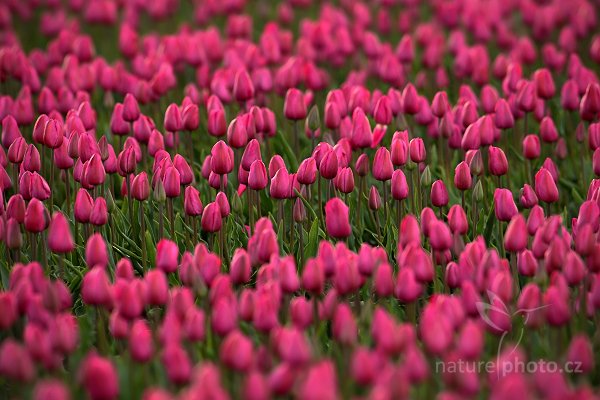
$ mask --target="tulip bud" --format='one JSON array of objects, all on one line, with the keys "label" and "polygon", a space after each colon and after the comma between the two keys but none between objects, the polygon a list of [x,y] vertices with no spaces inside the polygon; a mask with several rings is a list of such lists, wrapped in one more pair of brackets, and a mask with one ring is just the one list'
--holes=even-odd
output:
[{"label": "tulip bud", "polygon": [[234,166],[233,157],[233,152],[229,146],[222,141],[220,141],[215,144],[211,150],[211,168],[214,173],[220,175],[228,174],[232,171]]},{"label": "tulip bud", "polygon": [[402,170],[398,169],[393,172],[392,176],[391,185],[391,189],[392,197],[396,200],[403,200],[407,198],[409,194],[409,190],[406,178]]},{"label": "tulip bud", "polygon": [[472,185],[471,171],[468,164],[464,160],[457,165],[455,169],[454,183],[457,189],[464,191],[470,189]]},{"label": "tulip bud", "polygon": [[325,206],[325,218],[327,233],[334,238],[341,239],[345,238],[351,235],[351,227],[349,223],[349,207],[340,199],[336,197],[328,201]]},{"label": "tulip bud", "polygon": [[176,271],[179,263],[178,260],[179,254],[179,250],[176,243],[167,239],[162,239],[157,243],[156,256],[156,268],[160,269],[166,273],[172,273]]},{"label": "tulip bud", "polygon": [[593,371],[595,363],[595,359],[592,345],[588,337],[584,334],[578,334],[573,337],[569,346],[566,357],[567,361],[571,363],[571,365],[578,365],[578,373],[589,373]]},{"label": "tulip bud", "polygon": [[33,380],[35,373],[35,367],[31,358],[26,348],[12,338],[6,338],[0,346],[0,374],[11,380],[22,382],[27,382]]},{"label": "tulip bud", "polygon": [[512,252],[518,253],[527,248],[528,237],[525,219],[521,214],[516,214],[511,220],[508,226],[504,236],[504,245],[507,251]]},{"label": "tulip bud", "polygon": [[369,171],[369,160],[367,155],[363,153],[358,158],[355,165],[355,169],[357,173],[357,175],[363,177],[367,175]]},{"label": "tulip bud", "polygon": [[96,267],[106,268],[108,264],[108,255],[105,241],[99,233],[95,233],[87,240],[85,252],[85,256],[86,262],[89,268]]},{"label": "tulip bud", "polygon": [[475,185],[473,192],[473,197],[475,200],[475,201],[479,202],[483,200],[483,189],[480,179]]},{"label": "tulip bud", "polygon": [[431,198],[432,204],[436,207],[443,207],[447,205],[449,201],[448,192],[446,186],[442,180],[438,180],[433,183],[431,190]]},{"label": "tulip bud", "polygon": [[201,224],[203,230],[209,232],[217,232],[221,229],[222,225],[222,218],[220,208],[216,201],[211,203],[207,204],[203,211],[202,215]]},{"label": "tulip bud", "polygon": [[501,148],[490,146],[489,151],[488,168],[491,174],[495,176],[500,176],[505,175],[508,171],[508,162],[506,156],[504,152]]},{"label": "tulip bud", "polygon": [[509,222],[518,212],[518,211],[511,193],[510,190],[506,189],[497,188],[494,193],[494,205],[496,218],[500,221]]},{"label": "tulip bud", "polygon": [[235,75],[234,79],[233,88],[233,93],[234,97],[237,102],[242,103],[247,101],[253,98],[255,90],[252,81],[248,72],[245,68],[240,68]]},{"label": "tulip bud", "polygon": [[95,200],[93,208],[90,214],[90,218],[89,220],[91,224],[97,226],[101,226],[105,225],[108,221],[108,213],[106,200],[102,197],[99,197]]},{"label": "tulip bud", "polygon": [[133,198],[139,201],[144,201],[148,199],[150,195],[150,186],[146,172],[142,172],[135,176],[132,181],[131,188],[131,194]]},{"label": "tulip bud", "polygon": [[376,211],[380,208],[381,208],[381,198],[377,189],[375,186],[372,186],[369,193],[368,205],[371,210]]},{"label": "tulip bud", "polygon": [[420,179],[420,185],[425,188],[426,188],[432,185],[432,178],[431,171],[429,167],[430,166],[426,166],[421,174]]},{"label": "tulip bud", "polygon": [[297,223],[301,223],[305,221],[306,221],[307,217],[306,209],[303,202],[300,198],[297,198],[294,204],[293,211],[293,217],[295,222]]},{"label": "tulip bud", "polygon": [[535,175],[535,191],[537,196],[540,200],[548,203],[552,203],[558,201],[559,196],[559,192],[554,179],[551,174],[546,168],[542,167]]},{"label": "tulip bud", "polygon": [[110,361],[95,354],[90,354],[84,359],[80,372],[80,380],[82,385],[85,389],[91,399],[116,399],[119,394],[119,380],[116,370]]},{"label": "tulip bud", "polygon": [[181,114],[179,108],[177,104],[171,103],[167,108],[165,112],[164,123],[165,130],[171,132],[177,132],[183,129],[183,123],[181,118]]},{"label": "tulip bud", "polygon": [[315,104],[311,109],[308,115],[307,121],[307,125],[309,129],[311,132],[316,132],[319,128],[320,130],[321,123],[320,118],[319,111],[318,107]]},{"label": "tulip bud", "polygon": [[126,93],[123,103],[123,109],[122,114],[123,120],[130,123],[135,121],[139,119],[140,115],[140,111],[139,106],[137,100],[131,93]]},{"label": "tulip bud", "polygon": [[409,144],[409,149],[410,159],[415,163],[425,162],[426,157],[426,151],[423,140],[420,138],[412,138]]},{"label": "tulip bud", "polygon": [[382,181],[386,181],[390,179],[394,170],[389,151],[384,147],[380,147],[377,151],[374,158],[372,170],[373,176],[376,180]]},{"label": "tulip bud", "polygon": [[248,187],[253,190],[259,191],[264,189],[267,185],[267,175],[266,168],[263,162],[259,159],[256,159],[250,166],[248,178]]},{"label": "tulip bud", "polygon": [[284,105],[284,114],[287,119],[292,120],[300,120],[306,118],[307,112],[306,105],[301,91],[295,88],[289,88],[286,94]]},{"label": "tulip bud", "polygon": [[174,167],[168,167],[166,171],[163,179],[163,183],[166,197],[169,198],[174,198],[179,197],[181,190],[181,178],[178,170]]},{"label": "tulip bud", "polygon": [[20,228],[20,225],[16,219],[10,218],[6,223],[4,235],[4,240],[7,247],[12,250],[15,249],[19,249],[23,244],[23,240]]},{"label": "tulip bud", "polygon": [[61,254],[73,251],[75,246],[68,222],[64,215],[59,212],[55,212],[50,223],[48,233],[48,247],[52,252]]}]

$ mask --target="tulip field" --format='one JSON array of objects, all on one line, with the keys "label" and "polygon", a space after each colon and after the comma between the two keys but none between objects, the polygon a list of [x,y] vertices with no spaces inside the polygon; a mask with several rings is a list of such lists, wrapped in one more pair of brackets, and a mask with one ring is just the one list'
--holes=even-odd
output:
[{"label": "tulip field", "polygon": [[600,1],[588,0],[0,0],[0,398],[44,400],[183,399],[231,400],[564,399],[600,399],[600,233]]}]

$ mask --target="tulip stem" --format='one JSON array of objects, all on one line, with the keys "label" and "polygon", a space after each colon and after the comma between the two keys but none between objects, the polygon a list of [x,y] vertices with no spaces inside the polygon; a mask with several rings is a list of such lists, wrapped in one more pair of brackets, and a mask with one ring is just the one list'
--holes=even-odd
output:
[{"label": "tulip stem", "polygon": [[253,192],[250,188],[247,192],[248,212],[250,231],[252,234],[254,231],[253,210],[252,200]]},{"label": "tulip stem", "polygon": [[65,271],[64,264],[64,254],[59,254],[58,260],[59,274],[60,279],[64,281],[64,269]]},{"label": "tulip stem", "polygon": [[510,264],[513,277],[514,286],[516,298],[518,296],[520,292],[520,285],[519,276],[517,268],[516,252],[511,252],[510,255]]},{"label": "tulip stem", "polygon": [[65,188],[66,198],[67,214],[69,217],[71,213],[70,196],[70,170],[66,168],[65,173]]},{"label": "tulip stem", "polygon": [[504,258],[505,254],[504,247],[504,240],[503,235],[504,237],[502,226],[502,221],[498,220],[498,226],[497,224],[498,232],[498,239],[497,237],[498,243],[498,251],[501,253],[499,254],[501,258]]},{"label": "tulip stem", "polygon": [[164,236],[164,220],[163,222],[164,214],[164,207],[162,202],[159,202],[158,209],[159,207],[159,238],[163,238]]},{"label": "tulip stem", "polygon": [[302,266],[303,264],[303,247],[304,249],[303,240],[303,228],[301,223],[297,223],[298,235],[299,244],[298,253],[298,265]]},{"label": "tulip stem", "polygon": [[406,305],[407,311],[407,315],[409,320],[413,325],[416,324],[416,304],[414,300]]},{"label": "tulip stem", "polygon": [[384,203],[384,207],[386,222],[386,226],[390,225],[389,224],[389,216],[388,197],[387,185],[386,182],[388,181],[383,181],[383,191]]},{"label": "tulip stem", "polygon": [[170,235],[171,239],[175,241],[175,223],[174,218],[173,199],[168,197],[167,201],[167,205],[170,223]]},{"label": "tulip stem", "polygon": [[220,257],[223,262],[225,261],[224,254],[225,256],[225,252],[224,248],[225,244],[224,229],[225,228],[224,226],[220,229],[219,233],[219,237],[220,245],[219,247]]},{"label": "tulip stem", "polygon": [[138,207],[139,211],[140,225],[140,235],[142,255],[142,261],[141,259],[142,269],[144,272],[146,267],[147,253],[145,235],[146,229],[145,225],[144,204],[143,202],[140,202]]},{"label": "tulip stem", "polygon": [[284,208],[284,203],[283,205],[284,200],[282,199],[278,201],[278,211],[279,223],[281,224],[282,230],[282,234],[285,238],[285,229],[286,229],[285,225]]},{"label": "tulip stem", "polygon": [[[324,223],[322,200],[322,198],[321,177],[319,173],[317,180],[318,184],[317,193],[319,210],[321,222]],[[359,205],[360,203],[360,192],[359,194]]]},{"label": "tulip stem", "polygon": [[30,260],[34,260],[37,259],[37,245],[36,247],[37,242],[37,238],[36,234],[32,233],[30,233],[29,238],[31,247],[30,250]]},{"label": "tulip stem", "polygon": [[131,183],[130,174],[127,174],[126,177],[127,194],[127,198],[129,217],[129,221],[133,221],[134,220],[133,216],[133,212],[131,190]]},{"label": "tulip stem", "polygon": [[193,246],[197,243],[198,239],[198,238],[197,217],[192,216],[191,220],[193,232],[193,236],[192,245]]},{"label": "tulip stem", "polygon": [[14,193],[17,194],[19,193],[18,181],[19,173],[19,166],[16,162],[14,165],[13,163],[13,177]]},{"label": "tulip stem", "polygon": [[294,120],[293,122],[293,126],[294,144],[295,152],[298,156],[300,154],[299,137],[299,130],[298,128],[299,120]]},{"label": "tulip stem", "polygon": [[52,159],[50,159],[51,168],[50,169],[50,189],[51,187],[50,193],[50,197],[49,202],[50,200],[50,206],[49,211],[51,215],[53,211],[54,195],[54,187],[55,189],[54,182],[54,175],[55,175],[54,171],[55,167],[54,163]]}]

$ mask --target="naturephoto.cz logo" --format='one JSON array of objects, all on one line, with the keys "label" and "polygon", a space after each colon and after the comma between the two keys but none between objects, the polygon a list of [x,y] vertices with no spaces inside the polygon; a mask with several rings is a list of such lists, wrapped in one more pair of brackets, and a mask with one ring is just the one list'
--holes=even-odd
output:
[{"label": "naturephoto.cz logo", "polygon": [[[570,361],[562,363],[556,361],[543,359],[527,361],[521,358],[517,350],[523,339],[525,326],[531,317],[535,313],[551,306],[550,304],[532,308],[521,308],[511,313],[505,302],[495,293],[488,290],[489,303],[477,302],[477,309],[482,320],[487,326],[498,332],[502,332],[498,345],[495,359],[486,361],[479,361],[460,359],[436,361],[435,368],[437,373],[461,374],[466,373],[477,373],[496,374],[498,379],[513,373],[525,373],[529,374],[542,373],[567,373],[572,374],[583,373],[582,362]],[[508,346],[504,343],[510,331],[502,328],[497,322],[490,318],[490,312],[495,312],[511,320],[517,317],[523,318],[520,330],[517,336]]]}]

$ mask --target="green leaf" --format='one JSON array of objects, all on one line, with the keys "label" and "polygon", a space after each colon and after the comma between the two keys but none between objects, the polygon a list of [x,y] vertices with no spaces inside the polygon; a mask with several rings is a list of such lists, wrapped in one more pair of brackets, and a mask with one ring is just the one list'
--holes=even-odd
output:
[{"label": "green leaf", "polygon": [[308,242],[305,248],[304,257],[305,260],[316,255],[318,247],[319,237],[319,220],[315,219],[312,224],[310,229],[308,238]]},{"label": "green leaf", "polygon": [[494,208],[490,206],[490,209],[486,219],[485,225],[485,229],[483,233],[483,235],[487,243],[491,243],[491,235],[495,220]]},{"label": "green leaf", "polygon": [[296,155],[287,141],[285,137],[285,133],[279,130],[277,134],[271,139],[274,143],[276,148],[282,151],[285,157],[284,158],[290,163],[289,168],[293,171],[297,170],[298,166],[298,161]]}]

